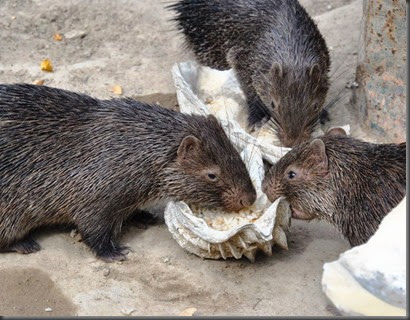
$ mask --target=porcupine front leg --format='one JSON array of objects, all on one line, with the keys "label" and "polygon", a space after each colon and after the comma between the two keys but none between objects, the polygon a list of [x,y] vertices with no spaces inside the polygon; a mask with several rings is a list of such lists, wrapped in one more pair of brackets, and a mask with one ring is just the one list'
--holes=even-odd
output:
[{"label": "porcupine front leg", "polygon": [[330,117],[329,112],[325,109],[323,109],[319,115],[319,120],[322,125],[331,120]]},{"label": "porcupine front leg", "polygon": [[230,65],[235,72],[238,81],[243,92],[245,96],[248,110],[248,125],[252,130],[262,126],[266,122],[270,119],[270,115],[266,107],[258,95],[252,84],[252,80],[249,74],[249,70],[250,66],[247,61],[240,58],[249,55],[249,53],[235,46],[229,50],[227,55],[227,59]]},{"label": "porcupine front leg", "polygon": [[270,116],[263,103],[255,91],[254,93],[249,94],[249,97],[247,97],[248,115],[248,124],[250,128],[255,129],[258,127],[260,127],[270,119]]},{"label": "porcupine front leg", "polygon": [[119,219],[112,221],[108,221],[105,219],[95,219],[90,223],[83,225],[79,222],[78,227],[79,232],[82,236],[83,242],[95,253],[97,257],[107,262],[120,261],[126,260],[126,256],[129,251],[131,251],[129,247],[119,245],[117,242],[121,229],[123,221]]},{"label": "porcupine front leg", "polygon": [[140,229],[147,229],[148,225],[152,225],[156,223],[158,219],[158,217],[148,211],[144,210],[137,209],[137,210],[133,212],[128,221],[130,224],[135,226]]}]

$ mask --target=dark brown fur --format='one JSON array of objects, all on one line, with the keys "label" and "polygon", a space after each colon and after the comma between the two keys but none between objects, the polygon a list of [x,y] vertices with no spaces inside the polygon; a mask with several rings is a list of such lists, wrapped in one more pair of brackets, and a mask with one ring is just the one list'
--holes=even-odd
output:
[{"label": "dark brown fur", "polygon": [[384,216],[388,213],[403,199],[406,189],[406,143],[396,144],[374,144],[348,137],[337,129],[328,132],[325,136],[303,144],[291,150],[272,167],[263,181],[263,189],[271,202],[280,196],[285,196],[291,205],[293,217],[299,219],[324,219],[336,225],[352,246],[363,244],[374,234]]},{"label": "dark brown fur", "polygon": [[319,117],[327,118],[327,112],[323,108],[329,85],[328,73],[330,65],[330,60],[326,43],[314,22],[297,0],[181,0],[170,6],[176,13],[177,28],[184,34],[186,47],[193,51],[200,63],[221,70],[232,68],[235,72],[246,97],[249,110],[248,121],[251,127],[269,120],[283,145],[289,147],[309,139],[319,122]]},{"label": "dark brown fur", "polygon": [[62,224],[75,224],[81,234],[85,243],[101,258],[108,260],[124,258],[124,248],[116,244],[123,222],[137,209],[147,208],[159,202],[174,199],[205,207],[219,208],[229,211],[237,211],[253,203],[256,194],[245,165],[216,118],[185,114],[128,99],[114,100],[100,100],[84,95],[43,86],[23,85],[0,85],[0,251],[14,251],[27,253],[39,250],[39,246],[29,235],[30,231],[43,225]]}]

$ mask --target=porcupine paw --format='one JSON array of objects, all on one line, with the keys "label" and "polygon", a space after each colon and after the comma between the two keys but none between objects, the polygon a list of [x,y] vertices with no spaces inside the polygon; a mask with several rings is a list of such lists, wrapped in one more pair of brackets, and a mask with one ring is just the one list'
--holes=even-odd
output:
[{"label": "porcupine paw", "polygon": [[264,125],[267,121],[268,122],[271,116],[261,100],[256,94],[252,98],[247,100],[248,110],[248,125],[252,130],[252,131],[257,129]]},{"label": "porcupine paw", "polygon": [[269,121],[270,117],[266,116],[260,120],[259,121],[259,122],[251,124],[250,122],[248,125],[249,130],[251,133],[256,132],[259,130]]},{"label": "porcupine paw", "polygon": [[323,109],[319,115],[319,120],[322,125],[331,120],[329,114],[329,112],[327,110]]},{"label": "porcupine paw", "polygon": [[100,249],[97,253],[97,257],[106,262],[110,262],[121,261],[127,260],[127,254],[132,251],[128,246],[121,246],[112,242],[108,245]]},{"label": "porcupine paw", "polygon": [[13,243],[5,250],[0,250],[2,251],[11,252],[15,252],[23,254],[27,254],[36,252],[40,250],[41,248],[39,244],[33,239],[29,236],[25,238],[24,238]]},{"label": "porcupine paw", "polygon": [[270,117],[269,115],[262,113],[254,113],[248,115],[248,125],[251,129],[256,130],[263,126],[263,125],[269,121]]},{"label": "porcupine paw", "polygon": [[129,222],[133,225],[140,229],[147,229],[148,225],[154,225],[157,221],[157,216],[147,211],[142,210],[138,210],[130,217]]}]

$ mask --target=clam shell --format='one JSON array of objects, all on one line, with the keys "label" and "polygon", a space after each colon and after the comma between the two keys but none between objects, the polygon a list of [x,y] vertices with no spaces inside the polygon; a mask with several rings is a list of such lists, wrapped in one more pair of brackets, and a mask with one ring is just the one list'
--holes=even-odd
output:
[{"label": "clam shell", "polygon": [[217,230],[208,226],[208,224],[202,219],[193,214],[189,206],[183,202],[169,202],[166,207],[165,212],[165,221],[173,237],[181,247],[194,254],[203,258],[224,259],[232,257],[239,259],[244,255],[253,262],[257,249],[268,255],[272,254],[271,247],[276,243],[282,248],[287,249],[287,242],[284,230],[288,225],[281,225],[276,217],[279,215],[291,217],[287,206],[280,205],[282,198],[279,198],[266,210],[260,218],[253,222],[235,226],[226,231]]},{"label": "clam shell", "polygon": [[[246,105],[244,97],[234,74],[232,70],[220,71],[197,65],[195,62],[184,62],[174,65],[172,72],[181,112],[192,114],[200,114],[204,115],[213,114],[218,118],[225,131],[239,152],[246,165],[257,194],[256,202],[250,209],[254,212],[260,212],[259,218],[252,215],[250,210],[236,214],[220,212],[205,212],[201,215],[197,212],[193,212],[185,202],[168,202],[164,214],[165,222],[173,237],[182,248],[202,258],[221,259],[246,257],[254,262],[256,252],[261,251],[268,255],[272,255],[272,246],[276,244],[281,248],[288,250],[286,234],[290,225],[290,213],[289,206],[283,197],[271,204],[261,189],[261,185],[264,175],[263,158],[273,164],[290,149],[275,146],[275,136],[265,128],[251,134],[246,131]],[[218,223],[224,230],[215,228]],[[207,219],[213,223],[208,224]]]}]

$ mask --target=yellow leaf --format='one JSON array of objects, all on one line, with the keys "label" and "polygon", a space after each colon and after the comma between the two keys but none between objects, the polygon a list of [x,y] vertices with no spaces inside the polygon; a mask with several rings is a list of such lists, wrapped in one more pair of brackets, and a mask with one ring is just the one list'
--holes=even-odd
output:
[{"label": "yellow leaf", "polygon": [[61,41],[63,38],[62,34],[58,33],[56,33],[53,35],[53,39],[56,41]]},{"label": "yellow leaf", "polygon": [[53,66],[50,60],[48,59],[46,59],[41,62],[41,70],[49,72],[52,72],[53,70]]},{"label": "yellow leaf", "polygon": [[184,310],[177,315],[179,316],[193,316],[193,314],[198,310],[195,308],[188,308]]},{"label": "yellow leaf", "polygon": [[34,80],[32,84],[37,85],[43,85],[44,84],[44,80],[40,79],[35,79],[37,80]]},{"label": "yellow leaf", "polygon": [[123,91],[122,93],[122,87],[118,85],[114,85],[111,90],[113,93],[118,95],[122,95]]}]

